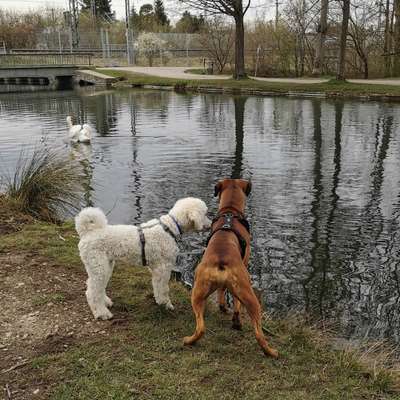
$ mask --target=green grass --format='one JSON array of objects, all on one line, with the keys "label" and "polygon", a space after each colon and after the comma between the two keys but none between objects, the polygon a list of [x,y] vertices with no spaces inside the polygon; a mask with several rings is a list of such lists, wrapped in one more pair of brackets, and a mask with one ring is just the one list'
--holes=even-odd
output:
[{"label": "green grass", "polygon": [[181,90],[191,90],[195,91],[209,88],[213,89],[218,88],[228,93],[241,94],[282,94],[297,93],[301,94],[310,93],[324,93],[330,97],[365,97],[380,98],[384,97],[393,98],[400,97],[400,86],[360,84],[331,80],[325,83],[314,83],[310,84],[302,83],[285,83],[258,81],[250,78],[241,80],[228,79],[210,80],[177,79],[165,78],[148,75],[132,73],[118,70],[110,70],[98,69],[98,71],[107,75],[123,79],[124,80],[115,86],[141,86],[145,85],[166,86],[171,86]]},{"label": "green grass", "polygon": [[35,306],[41,306],[45,305],[49,303],[63,303],[65,300],[65,294],[61,293],[53,293],[49,294],[45,294],[39,295],[32,299],[32,304]]},{"label": "green grass", "polygon": [[[178,283],[171,283],[171,297],[176,307],[173,313],[154,304],[149,274],[145,269],[124,265],[118,265],[113,276],[110,289],[114,302],[113,312],[123,321],[115,325],[99,322],[107,331],[108,335],[96,335],[71,345],[65,351],[45,353],[34,357],[24,371],[29,383],[32,379],[45,382],[51,387],[50,398],[54,400],[89,399],[253,399],[294,400],[397,399],[400,395],[396,390],[398,378],[393,372],[377,366],[369,367],[361,363],[357,353],[332,349],[329,336],[309,326],[299,316],[282,319],[268,319],[266,324],[274,336],[269,338],[272,345],[280,351],[280,358],[276,360],[264,357],[257,344],[247,319],[241,332],[231,330],[229,316],[221,315],[212,305],[208,306],[206,318],[207,334],[195,347],[183,347],[181,338],[192,333],[194,325],[189,292]],[[27,225],[19,232],[1,236],[0,252],[33,252],[58,264],[61,272],[68,270],[70,274],[82,269],[77,250],[78,239],[71,222],[61,225],[40,222]],[[55,293],[32,300],[38,308],[49,302],[64,302],[67,293]]]},{"label": "green grass", "polygon": [[0,252],[12,251],[16,252],[27,251],[32,252],[41,256],[50,258],[63,266],[68,267],[74,265],[80,264],[80,259],[77,251],[78,237],[77,233],[73,229],[73,223],[69,222],[59,225],[41,222],[27,225],[20,231],[16,233],[1,236],[0,245]]}]

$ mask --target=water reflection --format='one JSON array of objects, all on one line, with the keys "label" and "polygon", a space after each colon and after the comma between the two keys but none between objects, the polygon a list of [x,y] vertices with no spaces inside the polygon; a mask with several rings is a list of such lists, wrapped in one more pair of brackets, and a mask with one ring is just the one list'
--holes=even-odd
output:
[{"label": "water reflection", "polygon": [[93,193],[92,181],[93,177],[93,169],[94,169],[91,158],[91,145],[89,144],[77,143],[70,146],[69,148],[71,159],[77,161],[81,166],[81,172],[83,183],[82,182],[84,193],[83,198],[85,205],[89,206],[93,206],[94,202],[92,197]]},{"label": "water reflection", "polygon": [[[248,216],[253,228],[253,250],[250,268],[254,283],[262,289],[268,310],[283,313],[293,310],[306,310],[316,316],[337,322],[348,337],[388,337],[400,343],[399,225],[400,211],[400,148],[399,144],[400,106],[394,104],[309,100],[279,98],[233,97],[214,95],[182,95],[166,92],[144,91],[121,92],[61,92],[0,96],[0,163],[12,169],[22,145],[34,147],[46,133],[46,146],[63,147],[66,134],[65,116],[74,115],[81,122],[90,122],[98,132],[91,146],[63,148],[82,164],[85,183],[85,202],[103,207],[112,222],[137,223],[165,212],[178,198],[189,195],[202,197],[216,211],[212,187],[220,177],[251,177],[254,191],[248,200]],[[193,235],[184,241],[180,266],[187,271],[191,270],[207,236]]]},{"label": "water reflection", "polygon": [[245,104],[248,97],[236,97],[233,99],[234,103],[235,127],[235,140],[236,144],[234,157],[232,170],[231,177],[235,179],[242,178],[243,151],[244,131],[244,126]]}]

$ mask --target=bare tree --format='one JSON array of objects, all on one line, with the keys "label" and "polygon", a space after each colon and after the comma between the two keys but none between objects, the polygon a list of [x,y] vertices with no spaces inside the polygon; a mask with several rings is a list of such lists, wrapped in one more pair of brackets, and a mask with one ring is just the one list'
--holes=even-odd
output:
[{"label": "bare tree", "polygon": [[349,24],[350,12],[350,0],[343,0],[342,8],[343,12],[341,28],[340,44],[338,64],[337,75],[337,80],[345,81],[345,63],[347,44],[348,28]]},{"label": "bare tree", "polygon": [[316,22],[319,11],[315,9],[319,1],[295,0],[288,0],[285,7],[284,12],[287,18],[287,22],[294,33],[296,37],[295,56],[295,62],[296,76],[303,76],[305,71],[305,65],[307,61],[307,52],[310,60],[311,59],[309,71],[312,69],[314,64],[312,46],[309,40],[307,33],[310,29],[310,26]]},{"label": "bare tree", "polygon": [[200,41],[204,49],[206,49],[209,56],[217,66],[219,73],[222,73],[227,63],[231,61],[231,56],[234,39],[234,32],[232,24],[227,24],[220,15],[215,17],[207,21],[201,32]]},{"label": "bare tree", "polygon": [[313,75],[321,75],[324,63],[324,57],[325,43],[328,27],[328,18],[329,0],[321,0],[321,4],[320,19],[319,23],[317,27],[317,41],[315,51],[315,57],[313,71]]},{"label": "bare tree", "polygon": [[380,36],[380,26],[376,22],[378,21],[380,13],[381,13],[380,4],[373,0],[353,0],[353,11],[350,15],[350,20],[349,35],[352,40],[354,47],[354,49],[362,65],[361,68],[364,79],[368,79],[369,75],[369,62],[371,54],[375,54],[376,57],[379,57],[381,53],[380,45],[381,41]]},{"label": "bare tree", "polygon": [[222,14],[227,15],[233,18],[235,22],[235,64],[234,79],[241,79],[246,77],[245,67],[244,46],[244,16],[249,9],[251,0],[245,0],[247,5],[243,5],[243,0],[180,0],[181,2],[191,6],[191,7],[202,10],[208,14],[215,15]]}]

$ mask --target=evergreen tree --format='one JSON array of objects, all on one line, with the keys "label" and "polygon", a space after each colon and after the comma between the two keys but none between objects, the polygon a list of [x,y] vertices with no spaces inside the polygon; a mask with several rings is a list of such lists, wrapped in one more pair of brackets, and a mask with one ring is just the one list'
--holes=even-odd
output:
[{"label": "evergreen tree", "polygon": [[[95,8],[96,16],[99,17],[113,17],[113,14],[111,10],[111,0],[94,0],[95,4]],[[91,11],[91,0],[82,0],[82,11]]]},{"label": "evergreen tree", "polygon": [[205,21],[203,16],[202,15],[198,16],[192,14],[188,11],[185,11],[177,22],[175,26],[175,31],[181,33],[196,33],[200,31],[204,25]]},{"label": "evergreen tree", "polygon": [[133,30],[135,34],[140,31],[141,27],[141,22],[139,14],[137,13],[135,8],[133,4],[131,10],[130,14],[131,24],[133,28]]},{"label": "evergreen tree", "polygon": [[134,21],[133,19],[134,30],[135,32],[146,31],[151,31],[154,29],[155,23],[155,19],[154,12],[152,4],[150,4],[146,3],[141,6],[138,14],[133,15]]},{"label": "evergreen tree", "polygon": [[169,21],[170,22],[165,12],[165,10],[164,5],[162,0],[155,0],[154,5],[154,12],[156,20],[160,25],[169,25]]},{"label": "evergreen tree", "polygon": [[153,13],[153,6],[150,4],[143,4],[140,9],[139,14],[141,16],[146,16],[144,17],[151,16]]}]

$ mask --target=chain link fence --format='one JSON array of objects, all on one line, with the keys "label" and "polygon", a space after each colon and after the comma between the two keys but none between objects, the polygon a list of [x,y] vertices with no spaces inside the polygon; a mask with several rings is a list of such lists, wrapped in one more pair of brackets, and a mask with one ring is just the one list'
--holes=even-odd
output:
[{"label": "chain link fence", "polygon": [[[35,33],[36,37],[34,48],[21,48],[9,49],[8,52],[16,54],[41,52],[52,53],[88,53],[92,55],[91,63],[95,65],[104,66],[122,66],[127,65],[127,54],[125,29],[112,27],[108,28],[84,29],[78,30],[79,43],[78,47],[73,48],[73,42],[71,30],[65,27],[55,28],[53,27],[44,29]],[[207,51],[202,48],[200,41],[200,35],[196,34],[174,33],[153,33],[165,43],[165,48],[160,49],[159,54],[154,58],[152,66],[198,66],[203,64],[203,60],[207,57]],[[143,52],[138,45],[138,39],[139,35],[135,35],[134,39],[133,48],[135,64],[141,66],[148,66],[148,61]]]}]

